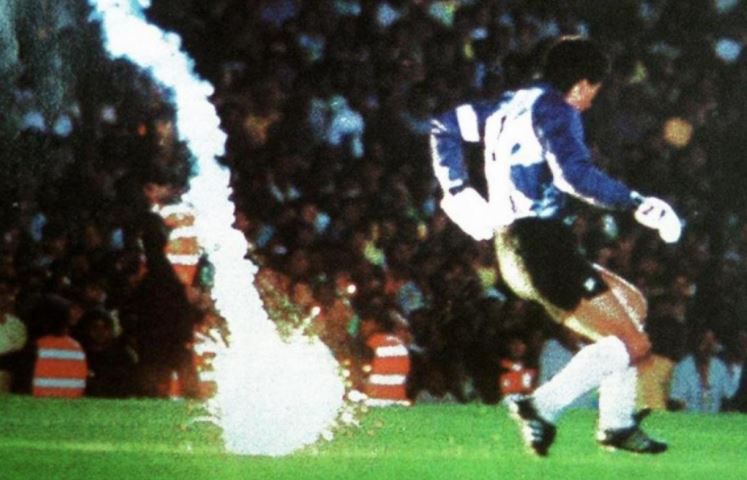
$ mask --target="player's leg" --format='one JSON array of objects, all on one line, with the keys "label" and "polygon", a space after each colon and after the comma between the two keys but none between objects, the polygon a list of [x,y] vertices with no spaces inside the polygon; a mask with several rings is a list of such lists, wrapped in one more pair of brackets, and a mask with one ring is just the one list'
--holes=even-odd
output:
[{"label": "player's leg", "polygon": [[[583,301],[576,310],[567,315],[580,325],[579,332],[592,336],[602,336],[597,341],[582,348],[560,372],[548,382],[538,388],[531,397],[516,402],[514,412],[522,420],[525,440],[538,454],[545,456],[555,437],[555,422],[567,406],[580,396],[596,387],[600,387],[600,418],[598,440],[604,446],[641,453],[659,453],[666,450],[667,444],[652,439],[639,428],[640,419],[635,416],[636,367],[631,364],[631,351],[644,358],[648,351],[648,341],[639,329],[628,326],[636,324],[631,317],[627,319],[626,308],[617,301],[614,291],[610,290],[587,301]],[[599,332],[592,328],[606,315],[612,315],[608,320],[619,324]],[[625,334],[628,344],[621,339]]]},{"label": "player's leg", "polygon": [[[604,379],[615,373],[625,371],[632,363],[646,357],[650,350],[650,344],[639,323],[645,315],[645,301],[637,290],[613,274],[594,267],[579,254],[567,229],[556,223],[529,220],[516,223],[507,229],[496,233],[496,252],[504,281],[521,297],[539,302],[552,318],[593,341],[574,356],[565,368],[528,398],[514,404],[512,410],[521,421],[526,441],[538,454],[545,455],[554,438],[555,429],[554,423],[564,409],[580,396],[592,389],[599,387]],[[632,419],[632,409],[627,418]]]},{"label": "player's leg", "polygon": [[555,422],[565,408],[582,395],[600,386],[603,380],[614,373],[626,370],[630,365],[634,355],[641,357],[647,355],[650,347],[647,339],[629,318],[626,309],[617,299],[613,287],[591,298],[582,299],[574,310],[555,316],[556,320],[593,341],[579,351],[563,369],[548,382],[538,388],[532,396],[535,405],[540,415],[551,422]]},{"label": "player's leg", "polygon": [[590,299],[582,299],[576,308],[569,312],[555,315],[556,320],[578,333],[594,341],[610,336],[614,336],[618,338],[624,343],[630,357],[631,363],[636,363],[645,359],[650,355],[651,345],[647,335],[643,332],[642,323],[646,313],[645,301],[640,293],[619,277],[604,269],[600,274],[608,289],[604,292]]},{"label": "player's leg", "polygon": [[599,386],[603,379],[616,371],[624,369],[629,365],[629,358],[625,346],[617,337],[609,336],[586,346],[577,352],[566,366],[549,381],[541,386],[529,397],[523,398],[510,404],[512,412],[521,422],[525,443],[541,456],[546,454],[555,437],[555,424],[561,413],[580,396]]},{"label": "player's leg", "polygon": [[[634,365],[613,373],[603,379],[599,389],[599,429],[597,437],[601,444],[612,447],[647,453],[660,453],[667,449],[667,444],[652,439],[640,430],[639,425],[645,415],[635,414],[635,405],[638,370],[641,364],[651,359],[647,357],[639,358]],[[636,323],[639,330],[643,331],[647,313],[647,304],[644,297],[638,289],[623,279],[601,267],[596,267],[608,285],[613,285],[612,290],[626,309],[631,320]]]},{"label": "player's leg", "polygon": [[[577,308],[566,317],[566,325],[597,341],[581,350],[571,361],[568,366],[549,382],[538,389],[533,396],[538,413],[546,418],[556,417],[569,403],[569,397],[582,394],[598,385],[600,389],[599,412],[599,432],[598,439],[602,445],[643,453],[659,453],[666,450],[667,444],[651,439],[639,428],[640,418],[635,415],[635,403],[637,372],[635,364],[645,360],[650,353],[650,343],[642,328],[646,313],[646,301],[637,289],[617,276],[601,268],[599,271],[609,290],[589,300],[582,300]],[[594,364],[604,361],[607,368]]]},{"label": "player's leg", "polygon": [[633,362],[646,357],[650,350],[650,344],[640,325],[645,315],[645,301],[637,289],[619,277],[604,269],[592,264],[578,252],[576,241],[571,232],[560,222],[535,219],[522,219],[507,227],[496,232],[495,241],[496,254],[502,278],[519,297],[540,303],[551,317],[560,323],[594,341],[610,336],[617,336],[625,345]]},{"label": "player's leg", "polygon": [[[598,439],[603,445],[643,453],[658,453],[666,450],[666,445],[651,439],[641,431],[635,417],[636,368],[632,363],[646,358],[650,351],[650,343],[640,327],[640,321],[645,315],[645,301],[636,295],[637,290],[621,286],[613,274],[606,272],[603,278],[607,289],[591,298],[583,298],[571,312],[554,311],[557,320],[594,341],[580,350],[560,372],[548,382],[538,388],[522,407],[526,411],[535,413],[535,417],[528,417],[527,424],[535,427],[526,438],[538,454],[546,454],[550,444],[554,438],[554,424],[562,412],[577,398],[595,388],[600,387],[600,418]],[[541,424],[542,420],[547,421],[548,425]]]},{"label": "player's leg", "polygon": [[[609,375],[602,380],[599,391],[599,432],[619,430],[632,427],[635,423],[634,419],[637,378],[637,369],[636,365],[631,365],[626,368],[615,372]],[[648,342],[647,338],[641,339],[647,308],[645,298],[636,288],[618,276],[603,268],[597,266],[598,271],[625,310],[630,321],[641,334],[634,337],[633,342],[644,345]],[[634,364],[642,363],[647,356],[641,355],[636,358],[631,355]],[[629,354],[637,348],[628,348]],[[647,351],[643,349],[641,353]]]},{"label": "player's leg", "polygon": [[639,331],[629,322],[622,321],[628,316],[626,310],[598,272],[586,259],[579,255],[573,238],[562,224],[529,220],[519,222],[496,234],[496,252],[503,279],[519,297],[539,302],[551,317],[560,323],[566,324],[582,335],[595,341],[580,350],[571,360],[568,365],[549,382],[540,387],[531,398],[524,399],[511,405],[515,416],[520,419],[525,441],[537,454],[545,455],[554,438],[555,430],[554,423],[565,408],[586,392],[599,386],[603,378],[616,371],[626,368],[630,362],[628,349],[620,337],[630,337],[631,350],[645,350],[647,345],[637,345]]}]

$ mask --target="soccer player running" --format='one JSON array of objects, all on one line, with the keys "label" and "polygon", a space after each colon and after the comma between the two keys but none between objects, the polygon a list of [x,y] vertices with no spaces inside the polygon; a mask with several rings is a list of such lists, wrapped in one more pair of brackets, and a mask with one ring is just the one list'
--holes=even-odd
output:
[{"label": "soccer player running", "polygon": [[[632,211],[637,222],[658,231],[661,238],[669,243],[678,241],[682,223],[669,205],[657,198],[643,196],[610,177],[592,164],[590,153],[585,144],[581,113],[589,108],[611,66],[608,58],[594,42],[576,37],[563,37],[548,47],[539,81],[503,95],[498,101],[463,105],[433,120],[431,143],[434,172],[445,194],[440,205],[449,217],[475,240],[493,239],[502,277],[519,297],[540,303],[551,318],[592,341],[579,351],[562,371],[530,395],[513,401],[508,406],[521,426],[525,442],[539,455],[546,455],[556,435],[555,424],[564,408],[590,389],[599,388],[599,419],[597,439],[601,445],[641,453],[662,453],[668,445],[649,437],[639,427],[642,416],[635,413],[636,366],[650,354],[651,344],[643,329],[647,306],[642,294],[624,279],[584,258],[563,218],[568,194],[602,208]],[[463,143],[476,142],[483,146],[488,199],[484,199],[469,183]]]}]

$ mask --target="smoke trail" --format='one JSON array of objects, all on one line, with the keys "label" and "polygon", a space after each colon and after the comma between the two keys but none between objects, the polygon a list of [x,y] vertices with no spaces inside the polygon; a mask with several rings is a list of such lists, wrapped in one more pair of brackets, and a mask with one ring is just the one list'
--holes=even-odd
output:
[{"label": "smoke trail", "polygon": [[230,201],[229,173],[214,160],[224,152],[225,134],[219,129],[219,119],[213,106],[208,99],[213,90],[210,84],[194,76],[192,62],[180,49],[180,38],[176,35],[162,31],[145,20],[143,9],[149,7],[149,0],[89,0],[96,12],[93,18],[102,24],[107,49],[113,57],[125,57],[151,72],[154,78],[174,91],[178,130],[198,162],[198,173],[192,181],[186,198],[196,209],[195,225],[199,239],[215,269],[213,294],[218,310],[227,321],[231,332],[231,346],[218,353],[215,363],[218,392],[211,406],[222,429],[227,450],[240,454],[281,455],[289,453],[314,441],[333,424],[343,405],[344,386],[338,371],[338,365],[327,348],[320,341],[298,336],[284,342],[266,313],[253,283],[257,267],[243,258],[248,245],[243,235],[233,228],[233,206]]}]

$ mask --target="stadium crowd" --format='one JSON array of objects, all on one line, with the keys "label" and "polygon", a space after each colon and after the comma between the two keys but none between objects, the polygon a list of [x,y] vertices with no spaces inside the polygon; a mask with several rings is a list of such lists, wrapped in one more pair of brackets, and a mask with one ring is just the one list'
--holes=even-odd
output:
[{"label": "stadium crowd", "polygon": [[[261,267],[256,283],[275,320],[306,319],[363,386],[372,354],[365,341],[373,331],[397,335],[410,354],[406,397],[415,401],[498,401],[502,396],[531,388],[580,341],[553,327],[536,307],[515,299],[503,285],[490,243],[471,241],[444,216],[430,165],[430,116],[467,100],[495,98],[505,90],[531,78],[540,42],[564,34],[592,36],[615,55],[614,71],[587,117],[590,146],[599,165],[643,193],[666,197],[687,221],[684,237],[676,246],[664,245],[625,216],[578,207],[569,222],[589,257],[632,280],[649,298],[648,328],[658,357],[645,378],[645,404],[659,408],[693,408],[684,387],[669,392],[669,382],[688,384],[704,369],[680,367],[687,359],[718,364],[726,408],[747,410],[747,380],[739,381],[747,349],[747,197],[743,188],[747,170],[741,162],[747,116],[742,85],[747,78],[747,56],[741,54],[747,7],[735,1],[632,0],[604,6],[591,0],[547,2],[527,0],[284,0],[191,2],[154,0],[148,14],[162,26],[179,32],[200,73],[215,85],[214,101],[229,139],[223,162],[232,170],[236,224],[252,245],[247,255]],[[7,201],[2,211],[0,348],[1,369],[12,374],[11,391],[30,392],[35,341],[52,332],[51,320],[63,308],[68,318],[67,333],[78,340],[90,362],[89,395],[162,395],[168,373],[189,363],[187,345],[193,331],[219,324],[209,302],[209,268],[203,268],[182,295],[173,273],[163,272],[163,229],[146,194],[156,187],[165,189],[165,200],[176,200],[189,181],[189,157],[177,139],[166,92],[121,60],[92,72],[81,65],[61,114],[45,112],[33,78],[20,74],[13,86],[19,133],[6,141],[5,165],[16,177],[2,186]],[[81,18],[75,28],[89,33],[86,41],[95,43],[96,31]],[[165,302],[173,305],[168,324],[156,313]]]}]

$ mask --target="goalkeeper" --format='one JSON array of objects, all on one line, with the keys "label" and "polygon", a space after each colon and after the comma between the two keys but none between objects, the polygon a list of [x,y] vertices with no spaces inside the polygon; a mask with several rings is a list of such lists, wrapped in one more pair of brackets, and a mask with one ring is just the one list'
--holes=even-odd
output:
[{"label": "goalkeeper", "polygon": [[[639,426],[642,416],[635,413],[636,366],[650,354],[651,345],[643,329],[647,306],[644,297],[635,287],[617,275],[583,258],[569,229],[562,223],[568,194],[598,207],[631,211],[638,222],[657,231],[664,242],[675,243],[681,234],[681,222],[670,206],[656,197],[645,197],[613,179],[592,164],[590,152],[585,144],[581,113],[590,107],[611,64],[602,50],[589,40],[566,36],[554,42],[545,54],[540,80],[486,104],[465,104],[433,120],[431,140],[433,167],[444,194],[441,206],[450,218],[476,240],[493,239],[503,279],[519,297],[540,303],[554,320],[591,340],[552,380],[538,388],[532,395],[511,402],[510,406],[523,431],[525,441],[538,455],[546,455],[556,435],[555,423],[566,406],[591,389],[599,388],[599,421],[597,439],[603,446],[643,453],[662,453],[668,445],[647,436]],[[484,199],[469,183],[463,148],[465,142],[479,143],[483,149],[488,198]]]}]

